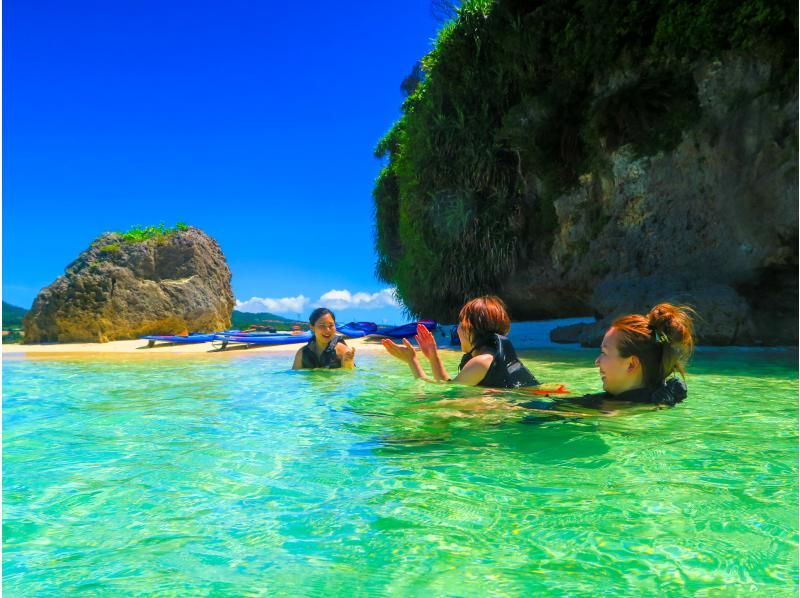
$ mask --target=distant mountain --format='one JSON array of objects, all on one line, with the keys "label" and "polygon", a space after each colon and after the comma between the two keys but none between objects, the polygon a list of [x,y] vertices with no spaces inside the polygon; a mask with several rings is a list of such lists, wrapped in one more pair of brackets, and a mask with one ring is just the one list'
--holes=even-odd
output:
[{"label": "distant mountain", "polygon": [[20,307],[15,306],[3,301],[2,304],[2,325],[3,329],[16,328],[21,328],[23,319],[28,310]]},{"label": "distant mountain", "polygon": [[241,329],[246,328],[254,324],[261,325],[271,325],[277,328],[281,328],[285,329],[295,324],[302,325],[307,325],[307,322],[292,320],[267,312],[254,313],[242,312],[237,310],[233,310],[231,318],[231,326],[235,329]]}]

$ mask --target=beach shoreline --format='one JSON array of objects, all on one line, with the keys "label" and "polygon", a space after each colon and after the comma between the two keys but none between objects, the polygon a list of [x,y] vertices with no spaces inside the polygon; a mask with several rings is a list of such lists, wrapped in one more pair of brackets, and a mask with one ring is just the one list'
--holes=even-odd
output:
[{"label": "beach shoreline", "polygon": [[[134,339],[95,343],[2,344],[2,358],[21,358],[25,357],[56,358],[66,356],[92,356],[137,355],[149,357],[191,355],[189,356],[227,354],[235,355],[248,354],[294,354],[303,343],[284,345],[259,345],[248,347],[244,345],[230,345],[223,351],[215,349],[210,342],[187,344],[160,344],[148,349],[148,341],[143,339]],[[552,343],[549,339],[549,333],[554,327],[592,321],[586,317],[534,322],[514,322],[509,336],[519,350],[538,348],[577,348],[577,346]],[[357,354],[370,354],[384,352],[379,337],[346,338],[348,345],[356,347]],[[436,340],[440,350],[460,352],[460,347],[447,344],[449,337],[449,330],[446,335],[447,340],[438,334]]]},{"label": "beach shoreline", "polygon": [[[23,344],[2,344],[2,354],[4,359],[33,357],[42,358],[109,356],[130,356],[134,355],[146,357],[180,356],[261,354],[272,353],[294,354],[304,343],[284,345],[260,345],[249,347],[245,345],[230,345],[224,350],[216,350],[210,342],[187,344],[162,344],[149,348],[147,340],[136,339],[115,341],[104,343],[73,343]],[[379,339],[371,338],[346,339],[347,344],[356,348],[356,354],[369,354],[385,352]],[[443,346],[439,350],[449,350],[454,348]]]}]

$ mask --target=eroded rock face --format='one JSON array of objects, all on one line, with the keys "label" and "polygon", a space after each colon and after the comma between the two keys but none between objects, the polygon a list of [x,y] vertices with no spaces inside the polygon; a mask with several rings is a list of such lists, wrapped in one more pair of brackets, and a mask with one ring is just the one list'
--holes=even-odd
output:
[{"label": "eroded rock face", "polygon": [[798,318],[798,275],[797,96],[780,99],[762,92],[769,87],[769,68],[741,58],[709,63],[696,68],[695,77],[703,115],[698,124],[684,134],[682,142],[670,153],[638,158],[624,147],[609,156],[609,171],[587,175],[579,189],[555,202],[559,225],[550,254],[530,263],[507,283],[502,293],[516,319],[593,314],[602,320],[598,326],[581,331],[580,340],[587,345],[598,346],[603,330],[615,317],[624,313],[645,313],[656,303],[667,301],[690,304],[697,310],[698,341],[704,344],[797,344]]},{"label": "eroded rock face", "polygon": [[185,331],[215,331],[229,327],[231,313],[235,302],[230,284],[231,274],[226,261],[216,241],[198,229],[190,227],[165,238],[132,243],[123,242],[119,233],[107,233],[99,237],[66,268],[65,274],[41,291],[24,321],[25,343],[48,342],[105,342],[113,340],[136,338],[148,334],[173,334]]}]

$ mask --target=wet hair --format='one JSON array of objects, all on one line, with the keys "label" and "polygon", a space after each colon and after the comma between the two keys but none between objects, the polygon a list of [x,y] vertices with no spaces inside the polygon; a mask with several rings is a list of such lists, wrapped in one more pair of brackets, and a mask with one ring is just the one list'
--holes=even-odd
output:
[{"label": "wet hair", "polygon": [[319,307],[312,311],[309,317],[309,324],[313,327],[318,319],[327,314],[331,316],[335,322],[336,318],[332,311],[328,309],[323,307]]},{"label": "wet hair", "polygon": [[654,306],[647,315],[630,314],[618,318],[610,325],[617,333],[617,348],[621,357],[637,356],[643,367],[643,380],[646,386],[653,388],[659,386],[667,377],[676,372],[685,378],[686,366],[694,348],[694,336],[692,316],[694,312],[691,308],[664,303]]},{"label": "wet hair", "polygon": [[464,330],[471,336],[473,344],[477,347],[480,343],[485,341],[491,334],[507,335],[510,329],[510,319],[504,302],[497,296],[486,295],[471,300],[464,305],[459,314],[459,320]]}]

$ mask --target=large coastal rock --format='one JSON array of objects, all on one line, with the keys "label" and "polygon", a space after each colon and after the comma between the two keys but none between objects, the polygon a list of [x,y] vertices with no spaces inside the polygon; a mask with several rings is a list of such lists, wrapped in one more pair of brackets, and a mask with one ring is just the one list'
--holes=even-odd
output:
[{"label": "large coastal rock", "polygon": [[696,308],[698,340],[705,344],[781,345],[798,343],[798,300],[798,107],[797,96],[779,99],[763,91],[770,87],[770,68],[752,59],[732,58],[701,64],[694,71],[702,117],[673,151],[638,158],[626,146],[608,154],[609,170],[584,176],[579,189],[555,201],[558,223],[551,251],[523,265],[506,283],[501,291],[516,319],[594,314],[601,322],[582,328],[578,339],[585,345],[597,345],[611,320],[622,313],[645,313],[655,302],[670,301],[688,304]]},{"label": "large coastal rock", "polygon": [[135,338],[148,334],[172,334],[184,331],[214,331],[229,327],[234,300],[230,284],[231,274],[219,245],[210,237],[198,229],[190,227],[170,235],[138,242],[124,242],[120,234],[107,233],[99,237],[66,268],[65,274],[41,291],[24,321],[25,343],[48,342],[105,342],[113,340]]}]

